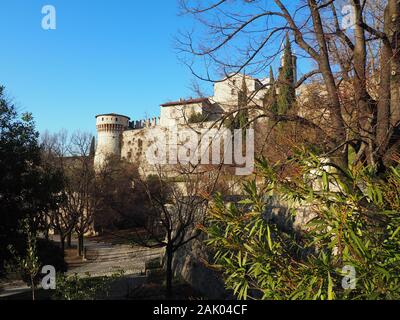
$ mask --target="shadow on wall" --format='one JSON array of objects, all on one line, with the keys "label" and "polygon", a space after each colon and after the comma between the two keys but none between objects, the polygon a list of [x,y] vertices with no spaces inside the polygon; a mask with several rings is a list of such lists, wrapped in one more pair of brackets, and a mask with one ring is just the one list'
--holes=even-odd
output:
[{"label": "shadow on wall", "polygon": [[202,234],[199,237],[177,250],[174,257],[173,268],[175,275],[180,276],[196,290],[200,292],[204,296],[209,299],[222,299],[224,300],[234,298],[225,288],[224,283],[220,274],[214,270],[211,270],[206,264],[207,261],[212,261],[212,254],[209,249],[204,243],[206,235]]}]

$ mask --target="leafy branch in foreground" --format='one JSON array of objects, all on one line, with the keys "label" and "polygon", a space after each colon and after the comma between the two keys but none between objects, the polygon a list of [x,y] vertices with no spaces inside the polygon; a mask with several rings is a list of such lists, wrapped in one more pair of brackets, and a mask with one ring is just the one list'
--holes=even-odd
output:
[{"label": "leafy branch in foreground", "polygon": [[[262,187],[258,180],[244,184],[246,199],[236,204],[230,203],[226,204],[220,194],[216,197],[209,213],[206,231],[209,237],[207,243],[215,252],[215,265],[223,272],[227,288],[232,289],[239,299],[400,299],[400,167],[392,168],[379,178],[370,168],[354,167],[344,170],[309,152],[303,150],[284,164],[271,165],[263,159],[258,163]],[[313,218],[300,229],[289,231],[266,214],[273,198],[289,205],[292,219],[302,210],[307,210]],[[289,166],[293,169],[290,176],[283,173]],[[355,279],[349,278],[348,270],[354,270]]]},{"label": "leafy branch in foreground", "polygon": [[82,278],[76,274],[69,276],[62,274],[57,274],[57,287],[55,293],[54,291],[53,299],[58,300],[93,300],[108,297],[111,287],[112,283],[123,275],[122,270],[110,276],[98,277],[90,277],[90,274],[87,274],[88,277]]},{"label": "leafy branch in foreground", "polygon": [[25,219],[21,222],[21,226],[25,235],[27,238],[26,249],[26,253],[24,257],[20,257],[13,246],[9,244],[8,248],[14,257],[16,265],[23,276],[30,279],[26,281],[31,288],[32,300],[35,300],[36,276],[38,275],[40,268],[40,263],[37,250],[37,246],[36,233],[32,230],[29,219]]}]

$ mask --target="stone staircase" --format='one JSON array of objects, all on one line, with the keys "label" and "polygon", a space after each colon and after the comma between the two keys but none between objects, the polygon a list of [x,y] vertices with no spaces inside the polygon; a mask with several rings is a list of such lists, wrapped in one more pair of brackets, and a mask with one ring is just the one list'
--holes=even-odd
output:
[{"label": "stone staircase", "polygon": [[69,269],[68,274],[77,274],[80,276],[84,276],[88,274],[91,276],[109,276],[121,271],[126,275],[140,274],[144,274],[146,262],[152,259],[160,257],[164,249],[160,248],[151,249],[138,246],[126,245],[113,245],[111,244],[88,241],[85,243],[86,253],[86,261],[68,261]]}]

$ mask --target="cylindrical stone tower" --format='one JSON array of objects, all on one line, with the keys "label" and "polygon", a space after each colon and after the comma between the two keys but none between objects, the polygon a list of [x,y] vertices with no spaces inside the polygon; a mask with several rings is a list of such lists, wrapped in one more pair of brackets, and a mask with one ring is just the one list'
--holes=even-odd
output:
[{"label": "cylindrical stone tower", "polygon": [[97,116],[96,117],[96,126],[98,134],[98,138],[96,152],[94,162],[95,168],[99,168],[104,165],[106,158],[113,155],[118,156],[122,155],[121,154],[121,146],[122,132],[126,130],[129,126],[130,118],[126,116],[122,115],[114,114],[102,114]]}]

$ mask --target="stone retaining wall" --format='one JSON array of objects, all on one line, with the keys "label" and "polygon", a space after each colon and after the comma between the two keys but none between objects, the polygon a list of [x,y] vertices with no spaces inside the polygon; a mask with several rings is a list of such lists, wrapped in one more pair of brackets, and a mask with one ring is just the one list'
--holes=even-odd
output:
[{"label": "stone retaining wall", "polygon": [[230,297],[229,293],[225,289],[221,275],[207,266],[207,262],[212,261],[212,255],[209,249],[204,243],[205,235],[204,234],[182,247],[175,253],[173,264],[173,268],[175,275],[180,276],[197,291],[209,299],[226,299]]},{"label": "stone retaining wall", "polygon": [[[212,261],[213,256],[209,249],[204,243],[205,237],[204,233],[200,237],[187,244],[175,253],[173,264],[174,274],[180,276],[194,288],[209,299],[224,299],[232,297],[230,293],[226,290],[220,273],[209,268],[208,263]],[[280,202],[275,199],[271,198],[270,205],[267,209],[264,218],[272,220],[285,230],[289,232],[296,232],[304,226],[313,216],[309,207],[300,207],[296,209],[296,215],[294,218],[291,214],[287,204]]]}]

